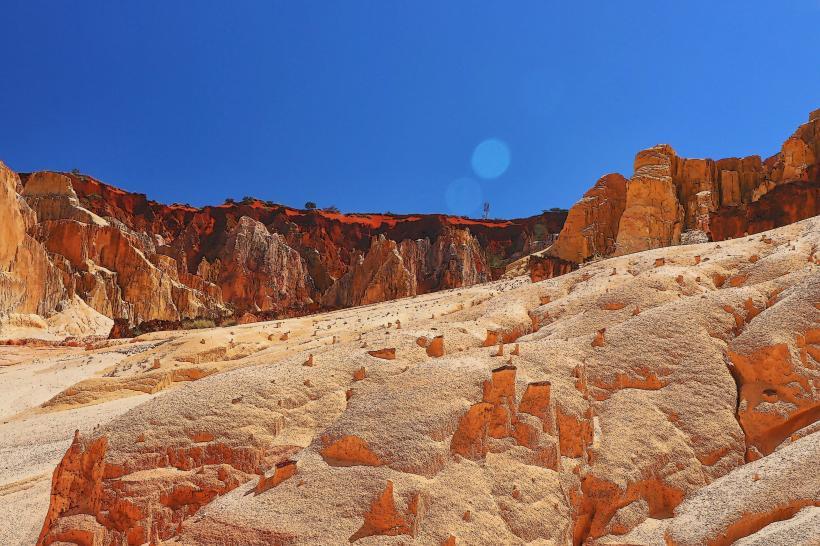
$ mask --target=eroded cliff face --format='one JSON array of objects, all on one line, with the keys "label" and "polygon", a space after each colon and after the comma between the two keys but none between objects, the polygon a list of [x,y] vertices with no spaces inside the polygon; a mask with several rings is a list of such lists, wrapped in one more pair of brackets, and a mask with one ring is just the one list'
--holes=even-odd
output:
[{"label": "eroded cliff face", "polygon": [[678,156],[671,146],[662,144],[637,153],[632,177],[625,181],[618,175],[606,175],[570,210],[567,221],[549,254],[562,259],[579,263],[598,257],[627,254],[660,247],[708,240],[719,241],[780,227],[820,213],[820,110],[810,114],[808,123],[801,125],[783,145],[780,152],[764,161],[758,156],[718,159],[689,159]]},{"label": "eroded cliff face", "polygon": [[244,215],[228,235],[214,266],[206,266],[207,262],[203,259],[197,271],[208,268],[207,278],[214,275],[213,269],[217,269],[215,281],[222,289],[223,299],[231,302],[238,308],[249,311],[277,311],[282,312],[312,303],[310,296],[311,283],[305,262],[297,252],[286,244],[278,233],[271,234],[263,224]]},{"label": "eroded cliff face", "polygon": [[26,232],[36,224],[37,218],[36,213],[28,206],[19,193],[22,189],[19,177],[0,161],[0,322],[15,314],[32,314],[49,315],[56,311],[60,303],[67,295],[59,274],[49,259],[44,248]]},{"label": "eroded cliff face", "polygon": [[[503,263],[543,248],[561,227],[566,213],[555,212],[513,221],[481,221],[437,215],[348,215],[322,210],[305,211],[253,200],[200,209],[184,205],[167,206],[148,200],[145,195],[126,192],[83,175],[45,171],[19,176],[3,166],[2,206],[7,212],[0,223],[3,233],[0,264],[4,274],[0,288],[0,314],[37,313],[46,317],[58,310],[61,301],[73,301],[78,297],[100,314],[117,320],[117,333],[128,334],[135,325],[172,327],[185,318],[210,318],[218,321],[232,316],[246,320],[299,315],[323,309],[365,304],[483,282],[503,272]],[[12,271],[29,271],[24,277]]]},{"label": "eroded cliff face", "polygon": [[620,255],[632,253],[679,243],[685,211],[677,198],[672,173],[675,154],[669,145],[660,145],[638,153],[635,160],[633,177],[626,186],[626,206],[620,219],[615,252]]},{"label": "eroded cliff face", "polygon": [[446,227],[433,243],[428,239],[405,239],[398,244],[382,235],[374,239],[366,255],[355,261],[348,271],[325,295],[323,302],[327,307],[345,307],[368,304],[416,295],[436,290],[455,288],[486,282],[491,278],[490,271],[485,259],[485,254],[478,241],[467,229]]},{"label": "eroded cliff face", "polygon": [[622,175],[616,173],[603,176],[570,210],[565,223],[557,240],[551,249],[551,255],[576,263],[581,263],[594,256],[605,256],[613,253],[618,232],[618,228],[625,206],[627,181]]}]

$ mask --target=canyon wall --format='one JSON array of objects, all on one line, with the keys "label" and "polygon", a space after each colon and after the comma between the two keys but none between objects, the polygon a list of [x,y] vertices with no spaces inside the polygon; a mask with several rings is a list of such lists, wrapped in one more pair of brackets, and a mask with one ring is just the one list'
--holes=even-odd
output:
[{"label": "canyon wall", "polygon": [[20,194],[22,188],[19,177],[0,161],[0,316],[8,316],[14,314],[30,314],[49,315],[59,310],[60,303],[66,296],[66,291],[58,272],[49,259],[45,249],[27,232],[36,225],[36,215]]},{"label": "canyon wall", "polygon": [[557,211],[519,220],[478,220],[438,215],[343,214],[330,210],[301,210],[252,199],[201,208],[178,204],[166,205],[149,200],[145,195],[127,192],[84,175],[48,171],[18,175],[3,165],[0,201],[3,211],[0,263],[0,318],[22,313],[36,313],[44,317],[59,311],[64,302],[79,299],[99,313],[116,320],[119,335],[156,327],[173,328],[186,319],[204,318],[218,322],[232,318],[250,320],[300,315],[325,309],[354,306],[478,283],[500,276],[506,263],[543,249],[562,227],[566,212]]}]

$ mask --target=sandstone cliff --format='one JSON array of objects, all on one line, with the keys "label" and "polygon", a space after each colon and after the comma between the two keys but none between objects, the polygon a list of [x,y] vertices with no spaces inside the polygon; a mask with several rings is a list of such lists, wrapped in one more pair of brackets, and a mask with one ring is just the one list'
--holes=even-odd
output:
[{"label": "sandstone cliff", "polygon": [[571,210],[557,241],[550,250],[550,255],[577,263],[596,257],[627,254],[654,248],[706,240],[725,240],[782,226],[820,213],[820,110],[810,114],[808,123],[801,125],[783,145],[780,152],[764,161],[758,156],[718,159],[689,159],[678,156],[670,145],[659,145],[639,152],[635,159],[633,176],[624,184],[620,175],[606,175]]},{"label": "sandstone cliff", "polygon": [[619,174],[610,174],[601,178],[591,189],[587,191],[579,202],[571,208],[561,232],[550,253],[565,260],[580,263],[593,256],[605,256],[613,253],[618,232],[618,228],[625,206],[627,180]]},{"label": "sandstone cliff", "polygon": [[411,296],[431,291],[468,286],[490,280],[491,276],[480,243],[468,230],[446,227],[432,244],[429,239],[406,239],[397,244],[381,235],[373,240],[368,252],[351,266],[348,272],[332,286],[322,301],[329,307],[349,307]]},{"label": "sandstone cliff", "polygon": [[60,276],[48,257],[43,247],[29,235],[28,231],[36,224],[37,216],[18,193],[22,190],[19,177],[1,162],[0,164],[0,329],[3,321],[11,314],[37,314],[47,316],[57,311],[60,303],[67,295]]},{"label": "sandstone cliff", "polygon": [[116,320],[118,335],[128,335],[135,326],[173,328],[184,319],[203,318],[219,321],[232,317],[248,320],[298,315],[326,308],[351,306],[484,282],[503,273],[503,264],[546,247],[549,237],[560,230],[566,213],[554,212],[515,221],[481,221],[437,215],[348,215],[322,210],[300,210],[254,200],[199,209],[185,205],[166,206],[149,200],[144,195],[126,192],[83,175],[47,171],[19,176],[3,166],[2,206],[7,211],[0,226],[5,231],[0,259],[4,274],[0,288],[0,314],[37,313],[45,318],[58,311],[62,302],[78,297],[97,312]]},{"label": "sandstone cliff", "polygon": [[[208,270],[216,267],[216,284],[222,288],[222,297],[240,309],[247,311],[278,311],[283,313],[290,309],[297,309],[310,303],[310,280],[305,262],[297,252],[286,244],[278,233],[271,234],[263,224],[244,215],[228,234],[224,244],[220,250],[214,266],[208,266]],[[208,264],[203,257],[200,268]]]}]

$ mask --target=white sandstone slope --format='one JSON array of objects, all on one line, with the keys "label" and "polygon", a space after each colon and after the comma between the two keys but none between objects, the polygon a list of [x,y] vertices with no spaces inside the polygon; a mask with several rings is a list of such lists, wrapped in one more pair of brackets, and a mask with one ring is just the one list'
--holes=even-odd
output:
[{"label": "white sandstone slope", "polygon": [[136,407],[78,435],[54,472],[49,510],[28,516],[45,522],[39,543],[227,545],[278,544],[418,544],[647,545],[817,543],[818,467],[817,419],[820,406],[820,217],[768,232],[730,241],[658,249],[596,262],[567,275],[535,284],[520,278],[298,319],[207,330],[155,333],[113,347],[100,345],[88,355],[123,351],[102,376],[92,376],[61,391],[35,411],[52,416],[131,399]]}]

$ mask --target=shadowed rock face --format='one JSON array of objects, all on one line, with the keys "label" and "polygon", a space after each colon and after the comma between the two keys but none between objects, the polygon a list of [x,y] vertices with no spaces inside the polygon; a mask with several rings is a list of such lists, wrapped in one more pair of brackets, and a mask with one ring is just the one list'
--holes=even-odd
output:
[{"label": "shadowed rock face", "polygon": [[255,311],[284,311],[311,303],[309,292],[310,280],[305,262],[298,253],[287,245],[277,233],[271,234],[263,224],[245,216],[237,224],[229,234],[214,266],[218,271],[217,284],[222,287],[222,297],[241,309]]}]

